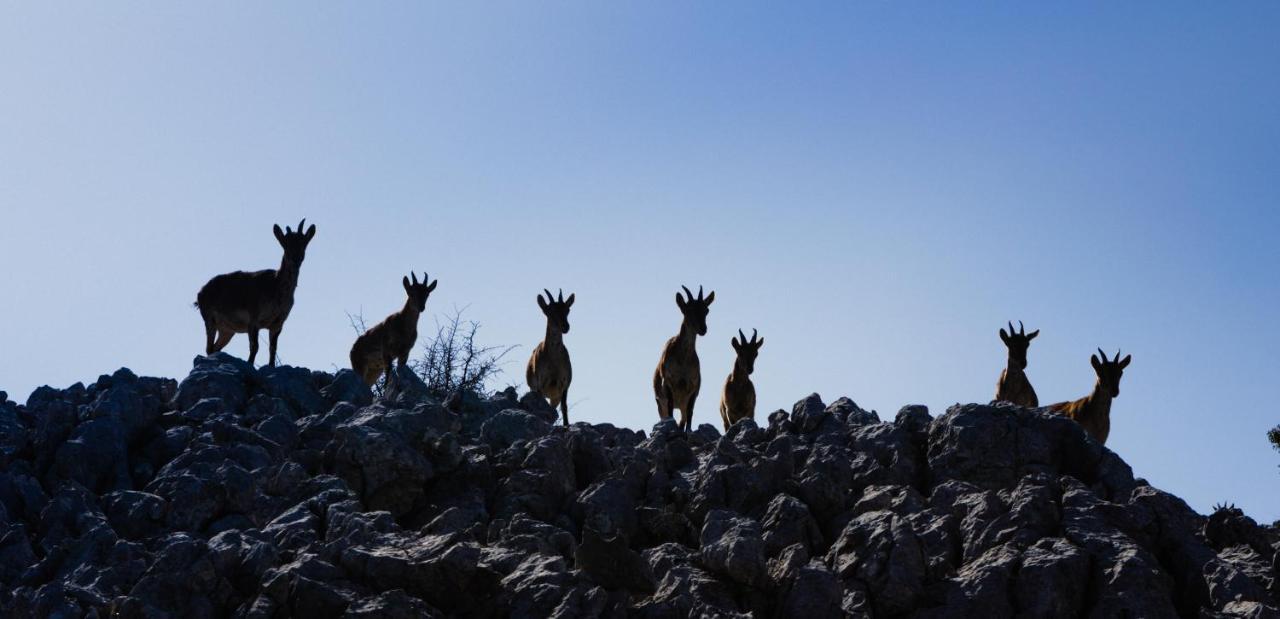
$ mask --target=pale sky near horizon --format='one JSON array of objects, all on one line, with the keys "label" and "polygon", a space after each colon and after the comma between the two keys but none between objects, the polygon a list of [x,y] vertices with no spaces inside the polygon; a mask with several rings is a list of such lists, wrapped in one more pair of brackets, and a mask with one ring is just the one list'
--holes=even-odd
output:
[{"label": "pale sky near horizon", "polygon": [[[518,344],[500,382],[523,385],[523,364],[545,327],[533,298],[544,287],[577,293],[566,342],[575,361],[571,419],[648,429],[657,418],[649,382],[662,345],[680,324],[673,296],[682,284],[718,292],[699,349],[705,381],[694,422],[718,424],[719,389],[732,363],[731,334],[755,326],[767,340],[757,363],[758,419],[815,391],[828,402],[845,395],[889,420],[901,405],[923,402],[938,416],[952,403],[989,401],[1006,355],[995,331],[1011,318],[1043,331],[1031,347],[1028,373],[1043,403],[1082,397],[1094,383],[1088,356],[1098,347],[1134,355],[1113,410],[1110,446],[1147,479],[1206,513],[1216,501],[1232,501],[1263,522],[1280,518],[1280,458],[1264,436],[1275,423],[1280,330],[1276,323],[1280,177],[1280,5],[1172,3],[1138,6],[685,3],[501,3],[488,5],[239,3],[210,5],[5,4],[0,10],[0,326],[0,388],[21,403],[38,384],[64,387],[127,366],[141,374],[182,377],[204,344],[194,293],[210,276],[231,270],[273,268],[281,257],[270,227],[307,217],[317,228],[280,346],[284,362],[330,371],[346,365],[352,334],[345,311],[376,320],[403,305],[400,279],[412,269],[440,279],[425,317],[464,305],[486,344]],[[227,351],[248,356],[243,335]]]}]

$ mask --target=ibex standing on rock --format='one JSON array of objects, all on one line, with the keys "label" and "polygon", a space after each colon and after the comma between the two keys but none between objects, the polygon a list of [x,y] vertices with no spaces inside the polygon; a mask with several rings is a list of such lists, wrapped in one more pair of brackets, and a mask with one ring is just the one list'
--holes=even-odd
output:
[{"label": "ibex standing on rock", "polygon": [[1091,363],[1097,375],[1097,381],[1093,390],[1088,396],[1074,401],[1055,404],[1048,407],[1051,411],[1071,418],[1084,428],[1088,433],[1100,443],[1105,444],[1110,431],[1110,412],[1112,400],[1119,395],[1119,385],[1124,369],[1130,364],[1131,356],[1127,355],[1121,361],[1119,350],[1114,359],[1109,360],[1104,352],[1100,349],[1101,361],[1097,355],[1091,355]]},{"label": "ibex standing on rock", "polygon": [[385,387],[391,388],[393,378],[393,360],[403,368],[416,341],[419,316],[424,311],[429,295],[437,286],[437,281],[429,281],[428,275],[424,271],[424,279],[419,283],[414,274],[401,280],[408,297],[404,306],[400,311],[392,314],[357,338],[350,352],[352,368],[366,384],[372,386],[380,374],[386,372]]},{"label": "ibex standing on rock", "polygon": [[997,387],[995,399],[1027,407],[1039,407],[1038,398],[1025,372],[1027,365],[1027,353],[1030,341],[1038,335],[1039,329],[1027,334],[1021,320],[1018,331],[1014,330],[1010,321],[1008,334],[1002,327],[998,333],[1008,349],[1008,358],[1007,367],[1002,372]]},{"label": "ibex standing on rock", "polygon": [[549,290],[544,289],[546,301],[540,294],[536,300],[547,319],[545,338],[533,351],[526,368],[526,378],[529,389],[548,400],[551,406],[560,408],[564,425],[569,426],[567,411],[567,392],[572,379],[572,369],[569,354],[561,336],[569,331],[568,313],[576,298],[574,293],[566,300],[561,289],[558,299],[553,297]]},{"label": "ibex standing on rock", "polygon": [[314,236],[316,229],[313,225],[303,233],[304,218],[295,231],[286,227],[283,233],[278,225],[273,226],[274,234],[284,251],[280,269],[249,272],[239,271],[215,276],[198,291],[196,305],[204,322],[206,333],[206,354],[212,354],[223,349],[236,333],[247,333],[250,340],[249,364],[253,366],[258,349],[258,337],[260,329],[265,328],[269,331],[269,365],[274,366],[277,359],[277,344],[279,335],[293,305],[300,267],[304,259],[307,246]]},{"label": "ibex standing on rock", "polygon": [[686,297],[676,294],[676,303],[684,315],[679,334],[667,341],[654,375],[653,383],[660,419],[671,418],[675,409],[680,409],[682,413],[680,425],[685,432],[690,432],[694,404],[700,389],[700,362],[695,348],[697,336],[707,334],[706,317],[715,296],[714,290],[704,298],[701,286],[696,300],[687,287],[682,287]]},{"label": "ibex standing on rock", "polygon": [[742,419],[753,419],[756,405],[756,396],[755,389],[750,377],[754,369],[754,362],[763,343],[763,338],[757,339],[757,331],[753,328],[753,336],[749,341],[740,329],[737,337],[730,340],[736,354],[735,364],[723,387],[720,410],[726,433],[733,424]]}]

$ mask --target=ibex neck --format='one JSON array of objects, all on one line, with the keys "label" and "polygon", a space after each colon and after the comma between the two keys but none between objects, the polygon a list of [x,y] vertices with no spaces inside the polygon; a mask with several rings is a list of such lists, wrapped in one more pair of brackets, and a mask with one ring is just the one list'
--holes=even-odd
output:
[{"label": "ibex neck", "polygon": [[1012,354],[1009,354],[1007,361],[1007,371],[1011,373],[1015,372],[1020,373],[1024,371],[1027,365],[1027,361],[1023,358],[1016,357]]},{"label": "ibex neck", "polygon": [[544,341],[549,345],[555,345],[562,344],[562,338],[563,334],[556,329],[549,321],[546,328]]},{"label": "ibex neck", "polygon": [[404,306],[401,311],[401,315],[416,321],[420,313],[412,299],[407,299]]},{"label": "ibex neck", "polygon": [[694,348],[697,338],[697,334],[692,326],[685,320],[681,325],[679,333],[677,337],[677,342],[682,346],[686,346],[690,348]]},{"label": "ibex neck", "polygon": [[750,373],[743,366],[741,362],[736,360],[731,375],[731,380],[738,381],[749,380]]},{"label": "ibex neck", "polygon": [[1093,407],[1101,407],[1101,410],[1109,411],[1110,406],[1113,398],[1109,390],[1108,391],[1099,380],[1088,397],[1089,404]]},{"label": "ibex neck", "polygon": [[300,270],[300,263],[290,260],[287,255],[282,258],[281,265],[277,273],[277,280],[287,288],[291,290],[296,287]]}]

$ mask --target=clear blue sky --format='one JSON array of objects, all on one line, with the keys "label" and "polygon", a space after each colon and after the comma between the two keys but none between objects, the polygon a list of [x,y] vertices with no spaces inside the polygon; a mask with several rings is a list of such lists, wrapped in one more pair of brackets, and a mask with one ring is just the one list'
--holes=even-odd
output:
[{"label": "clear blue sky", "polygon": [[[782,7],[740,3],[508,3],[480,13],[462,5],[246,2],[199,6],[30,3],[0,7],[0,387],[20,402],[39,384],[65,386],[125,366],[149,375],[183,376],[203,345],[202,325],[191,303],[206,278],[223,271],[275,267],[281,255],[269,227],[307,217],[318,226],[280,347],[285,362],[328,370],[345,365],[352,336],[344,311],[380,318],[404,302],[399,279],[412,268],[440,278],[428,312],[468,305],[486,343],[519,345],[504,380],[523,384],[523,363],[544,330],[533,296],[545,286],[578,293],[567,344],[575,361],[572,419],[648,428],[656,418],[649,379],[663,343],[679,326],[673,295],[681,283],[718,291],[700,348],[705,381],[695,422],[718,423],[718,390],[733,361],[728,341],[737,328],[757,327],[767,340],[755,369],[761,417],[816,390],[829,402],[844,394],[888,419],[904,403],[925,403],[938,415],[951,403],[990,400],[1006,353],[995,331],[1010,318],[1044,330],[1031,349],[1030,376],[1044,403],[1083,397],[1094,381],[1088,358],[1097,346],[1134,355],[1114,408],[1110,445],[1146,478],[1206,511],[1214,501],[1232,500],[1263,521],[1280,518],[1280,460],[1263,435],[1280,417],[1276,265],[1280,264],[1280,4],[1161,3],[1140,6],[817,4]],[[239,335],[228,351],[248,355]]]}]

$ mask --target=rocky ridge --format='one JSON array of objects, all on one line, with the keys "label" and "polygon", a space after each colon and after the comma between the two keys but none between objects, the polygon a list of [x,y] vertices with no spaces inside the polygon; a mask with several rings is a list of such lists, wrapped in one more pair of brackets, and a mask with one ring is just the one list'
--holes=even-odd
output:
[{"label": "rocky ridge", "polygon": [[828,405],[814,394],[761,423],[741,422],[724,436],[709,424],[686,436],[668,421],[646,433],[605,424],[557,426],[555,410],[510,390],[485,399],[468,393],[444,406],[407,372],[397,393],[377,401],[349,370],[332,374],[291,367],[255,368],[221,353],[198,358],[184,380],[137,377],[128,369],[62,390],[41,387],[21,406],[0,392],[0,616],[82,617],[687,617],[1007,617],[1280,617],[1280,535],[1229,506],[1203,517],[1178,498],[1135,478],[1129,466],[1067,419],[1008,405],[957,405],[935,419],[921,406],[907,406],[887,422],[844,397]]}]

